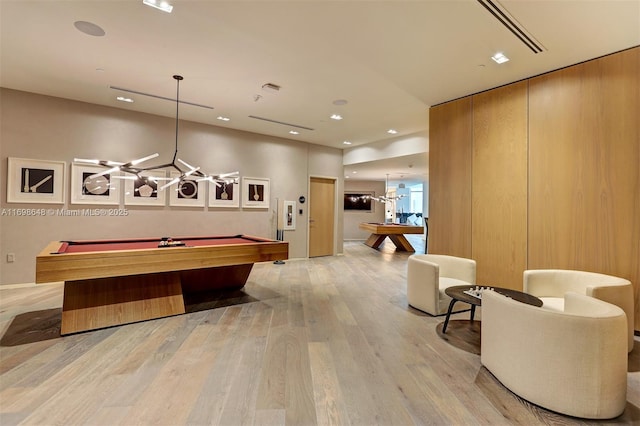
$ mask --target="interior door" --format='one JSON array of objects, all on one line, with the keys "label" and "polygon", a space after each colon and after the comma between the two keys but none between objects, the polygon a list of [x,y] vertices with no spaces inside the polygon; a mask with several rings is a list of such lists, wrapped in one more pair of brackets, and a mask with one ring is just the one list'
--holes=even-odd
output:
[{"label": "interior door", "polygon": [[310,178],[309,217],[309,257],[329,256],[333,255],[334,243],[334,225],[335,203],[335,180],[324,178]]}]

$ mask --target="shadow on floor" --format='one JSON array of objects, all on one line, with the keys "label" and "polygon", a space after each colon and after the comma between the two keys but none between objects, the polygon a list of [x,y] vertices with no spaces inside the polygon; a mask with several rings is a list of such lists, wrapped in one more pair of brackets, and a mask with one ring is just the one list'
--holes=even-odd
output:
[{"label": "shadow on floor", "polygon": [[453,346],[464,351],[477,355],[481,354],[480,350],[481,338],[480,332],[481,328],[481,321],[459,320],[450,320],[448,324],[446,334],[442,334],[443,322],[439,323],[436,327],[436,334]]},{"label": "shadow on floor", "polygon": [[0,346],[14,346],[59,338],[60,336],[61,314],[62,310],[60,307],[51,309],[29,312],[17,315],[13,320],[0,340]]},{"label": "shadow on floor", "polygon": [[625,411],[619,416],[613,419],[603,420],[594,420],[577,418],[557,413],[528,402],[512,392],[496,379],[490,371],[483,366],[479,371],[474,383],[491,403],[499,411],[514,424],[533,424],[556,425],[570,424],[589,425],[613,424],[618,425],[624,424],[637,425],[640,419],[640,409],[635,405],[627,401]]},{"label": "shadow on floor", "polygon": [[[12,321],[0,341],[0,346],[9,347],[55,339],[60,337],[62,308],[51,309],[29,312],[17,315]],[[278,297],[282,295],[267,288],[254,284],[250,288],[233,290],[204,292],[185,294],[184,299],[186,314],[191,313],[260,301]]]}]

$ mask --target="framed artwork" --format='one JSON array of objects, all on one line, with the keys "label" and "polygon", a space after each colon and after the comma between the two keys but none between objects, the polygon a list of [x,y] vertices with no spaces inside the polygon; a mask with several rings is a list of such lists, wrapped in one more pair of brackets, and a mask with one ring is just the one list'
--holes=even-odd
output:
[{"label": "framed artwork", "polygon": [[101,176],[93,177],[92,176],[105,170],[104,167],[85,165],[72,164],[71,173],[71,204],[92,204],[115,205],[119,204],[120,199],[119,180],[114,178],[120,172],[106,174]]},{"label": "framed artwork", "polygon": [[125,177],[125,205],[158,206],[166,206],[166,194],[169,189],[162,191],[158,191],[158,188],[162,186],[166,179],[166,171],[162,170],[150,171],[140,173],[141,179]]},{"label": "framed artwork", "polygon": [[362,191],[358,192],[344,192],[344,211],[350,211],[373,212],[373,207],[374,203],[371,197],[376,195],[373,191]]},{"label": "framed artwork", "polygon": [[[190,176],[183,179],[177,183],[165,189],[169,192],[169,206],[204,207],[206,194],[205,195],[206,182],[196,180],[199,178]],[[170,177],[172,179],[179,177],[181,173],[175,172],[171,172]]]},{"label": "framed artwork", "polygon": [[65,200],[65,176],[66,162],[16,158],[8,157],[7,194],[7,202],[20,203],[40,203],[63,204]]},{"label": "framed artwork", "polygon": [[239,207],[240,203],[239,185],[237,182],[231,183],[219,183],[219,186],[212,182],[209,182],[209,207]]},{"label": "framed artwork", "polygon": [[243,177],[242,180],[243,184],[242,191],[242,208],[269,208],[270,190],[270,180],[267,178],[247,178]]},{"label": "framed artwork", "polygon": [[283,210],[281,213],[283,221],[283,228],[281,229],[288,230],[295,230],[296,226],[296,201],[286,201],[286,199],[283,203]]}]

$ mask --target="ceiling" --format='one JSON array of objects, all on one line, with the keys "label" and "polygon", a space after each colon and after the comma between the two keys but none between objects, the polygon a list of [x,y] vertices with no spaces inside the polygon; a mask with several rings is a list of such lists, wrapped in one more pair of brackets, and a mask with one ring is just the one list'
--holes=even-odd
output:
[{"label": "ceiling", "polygon": [[423,153],[392,157],[382,160],[363,162],[351,165],[344,166],[345,179],[355,180],[376,181],[383,181],[387,182],[389,188],[396,187],[398,183],[403,183],[408,186],[422,184],[427,180],[428,174],[428,152]]},{"label": "ceiling", "polygon": [[[42,1],[0,0],[0,86],[8,88],[171,117],[175,117],[175,103],[133,91],[176,100],[175,74],[183,75],[179,99],[202,106],[182,105],[180,111],[181,119],[339,148],[356,146],[428,131],[428,110],[430,106],[640,44],[640,1],[553,1],[502,0],[492,2],[544,49],[536,54],[517,38],[476,0],[416,1],[202,1],[168,0],[175,7],[171,14],[143,5],[142,0]],[[408,167],[408,158],[397,169],[382,161],[363,165],[360,177],[373,176],[383,180],[386,173],[426,174],[427,162]],[[92,37],[73,26],[78,20],[98,25],[106,35]],[[489,58],[498,51],[511,59],[500,66]],[[276,93],[262,89],[267,82],[281,87]],[[134,103],[117,102],[117,95],[132,98]],[[339,122],[330,118],[333,113],[344,117]],[[391,128],[398,130],[396,136],[386,133]],[[219,121],[218,116],[228,117],[230,121]]]}]

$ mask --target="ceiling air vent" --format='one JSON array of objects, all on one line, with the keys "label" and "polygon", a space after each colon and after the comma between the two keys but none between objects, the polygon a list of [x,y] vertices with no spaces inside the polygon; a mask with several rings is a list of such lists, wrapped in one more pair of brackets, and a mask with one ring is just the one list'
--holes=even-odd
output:
[{"label": "ceiling air vent", "polygon": [[312,131],[315,129],[304,126],[293,124],[276,120],[258,116],[250,115],[247,117],[251,118],[268,122],[287,126],[292,127],[298,128],[306,130]]},{"label": "ceiling air vent", "polygon": [[525,29],[518,25],[517,21],[511,16],[508,13],[504,7],[496,5],[496,2],[489,0],[476,0],[486,9],[503,25],[523,43],[536,54],[544,51],[545,50],[540,43],[536,41],[534,37],[528,33]]},{"label": "ceiling air vent", "polygon": [[143,92],[139,91],[110,85],[109,89],[145,96],[159,99],[166,100],[173,102],[179,102],[180,104],[184,104],[198,107],[208,109],[214,109],[214,107],[206,105],[185,101],[158,95]]},{"label": "ceiling air vent", "polygon": [[281,88],[281,86],[271,83],[266,83],[262,85],[262,89],[269,92],[274,93],[278,93]]}]

